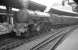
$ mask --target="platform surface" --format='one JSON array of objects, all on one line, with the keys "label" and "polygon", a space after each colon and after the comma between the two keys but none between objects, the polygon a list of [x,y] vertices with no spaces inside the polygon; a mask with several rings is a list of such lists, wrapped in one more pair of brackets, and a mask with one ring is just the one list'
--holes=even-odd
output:
[{"label": "platform surface", "polygon": [[70,35],[71,36],[69,36],[64,40],[62,44],[61,44],[55,49],[58,50],[78,50],[78,29],[74,30]]}]

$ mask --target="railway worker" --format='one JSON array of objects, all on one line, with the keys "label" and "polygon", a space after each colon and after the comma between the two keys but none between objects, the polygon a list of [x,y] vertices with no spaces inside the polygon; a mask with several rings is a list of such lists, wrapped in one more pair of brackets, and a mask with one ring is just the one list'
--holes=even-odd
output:
[{"label": "railway worker", "polygon": [[75,3],[74,7],[75,6],[74,10],[77,12],[78,12],[78,0],[73,0]]},{"label": "railway worker", "polygon": [[76,0],[63,0],[62,3],[63,7],[65,4],[65,2],[69,2],[67,4],[73,8],[71,9],[75,12],[78,12],[78,1]]}]

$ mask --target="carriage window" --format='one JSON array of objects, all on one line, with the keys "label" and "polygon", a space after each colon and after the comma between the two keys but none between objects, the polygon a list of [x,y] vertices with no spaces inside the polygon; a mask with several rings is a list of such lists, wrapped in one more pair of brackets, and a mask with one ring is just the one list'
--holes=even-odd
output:
[{"label": "carriage window", "polygon": [[0,23],[3,23],[7,21],[7,16],[4,15],[0,15]]}]

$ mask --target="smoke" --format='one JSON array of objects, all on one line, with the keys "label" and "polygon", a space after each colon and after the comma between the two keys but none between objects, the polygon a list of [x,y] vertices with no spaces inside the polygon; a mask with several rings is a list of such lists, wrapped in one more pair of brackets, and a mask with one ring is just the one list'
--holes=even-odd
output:
[{"label": "smoke", "polygon": [[19,0],[19,1],[21,4],[23,8],[28,8],[29,2],[29,0]]}]

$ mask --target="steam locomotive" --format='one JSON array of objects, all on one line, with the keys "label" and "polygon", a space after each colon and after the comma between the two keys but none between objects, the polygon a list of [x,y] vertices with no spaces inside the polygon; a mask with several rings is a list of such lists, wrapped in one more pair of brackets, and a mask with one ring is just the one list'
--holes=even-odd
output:
[{"label": "steam locomotive", "polygon": [[[24,1],[25,0],[20,1],[22,0],[16,0],[18,1],[14,0],[4,0],[0,2],[1,5],[6,5],[7,9],[7,14],[8,18],[7,16],[8,20],[7,18],[8,22],[7,20],[8,24],[8,27],[10,25],[12,26],[8,28],[12,31],[9,31],[9,32],[13,31],[16,32],[17,37],[18,36],[25,35],[29,36],[33,31],[36,31],[42,33],[40,32],[44,33],[42,32],[47,32],[51,30],[51,28],[54,28],[54,26],[57,27],[55,26],[62,25],[60,26],[65,25],[70,25],[77,24],[78,22],[78,16],[77,18],[78,14],[76,13],[74,13],[62,11],[51,8],[52,9],[48,12],[44,12],[44,11],[46,7],[47,6],[41,5],[39,4],[28,0]],[[13,15],[8,15],[11,11],[12,6],[13,7],[21,9],[17,12],[14,12]],[[31,33],[26,33],[29,32]]]}]

